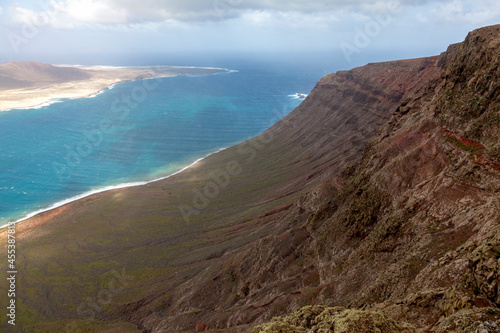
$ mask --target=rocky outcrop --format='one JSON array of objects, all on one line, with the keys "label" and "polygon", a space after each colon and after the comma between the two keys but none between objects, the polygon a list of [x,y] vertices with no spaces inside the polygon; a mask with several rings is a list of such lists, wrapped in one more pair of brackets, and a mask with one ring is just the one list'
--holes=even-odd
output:
[{"label": "rocky outcrop", "polygon": [[[288,332],[292,333],[305,332],[364,333],[378,332],[383,333],[411,333],[417,331],[415,327],[405,322],[395,322],[379,312],[356,310],[349,310],[339,307],[331,308],[323,306],[307,306],[292,314],[284,317],[275,317],[272,321],[253,328],[251,333],[273,333]],[[442,318],[432,331],[434,333],[495,333],[500,332],[500,310],[491,308],[477,308],[458,311],[446,318]]]},{"label": "rocky outcrop", "polygon": [[468,333],[495,333],[500,331],[500,321],[498,320],[500,313],[499,309],[487,308],[478,308],[474,309],[461,310],[447,317],[441,319],[432,332],[437,333],[459,332]]},{"label": "rocky outcrop", "polygon": [[282,332],[289,333],[309,332],[313,333],[320,332],[349,333],[370,333],[374,332],[387,333],[413,333],[417,330],[410,325],[405,323],[398,323],[389,319],[381,313],[358,310],[349,310],[339,307],[332,308],[321,306],[307,306],[288,316],[274,318],[271,322],[259,326],[252,329],[251,333],[275,333]]},{"label": "rocky outcrop", "polygon": [[444,125],[453,129],[469,139],[481,142],[488,156],[499,161],[500,144],[497,137],[500,129],[500,117],[498,113],[500,109],[500,84],[497,79],[500,75],[500,26],[494,26],[487,29],[482,29],[471,32],[462,44],[452,47],[448,50],[449,56],[444,63],[446,70],[439,99],[436,103],[435,113]]}]

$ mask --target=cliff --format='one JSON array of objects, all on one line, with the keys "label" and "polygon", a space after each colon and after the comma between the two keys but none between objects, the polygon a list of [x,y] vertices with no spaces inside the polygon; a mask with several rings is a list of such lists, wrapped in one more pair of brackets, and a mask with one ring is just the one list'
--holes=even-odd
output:
[{"label": "cliff", "polygon": [[258,137],[211,156],[176,176],[144,186],[102,193],[43,214],[17,225],[18,246],[23,249],[20,265],[19,301],[29,315],[22,319],[23,329],[31,332],[97,330],[163,332],[192,330],[197,326],[215,331],[246,331],[279,315],[283,316],[307,305],[323,305],[301,311],[253,331],[302,331],[311,329],[310,324],[338,323],[334,331],[348,332],[346,321],[358,320],[353,331],[359,332],[376,323],[383,332],[429,331],[442,332],[482,327],[499,319],[498,271],[500,244],[498,129],[499,123],[498,56],[500,25],[473,31],[464,42],[435,57],[375,64],[325,76],[296,110]]},{"label": "cliff", "polygon": [[[305,230],[307,237],[298,250],[307,264],[314,263],[310,270],[317,272],[317,279],[311,303],[381,311],[394,320],[409,322],[421,332],[498,332],[500,295],[498,291],[500,255],[500,160],[497,154],[500,118],[499,77],[500,25],[472,31],[463,44],[451,46],[440,58],[441,77],[430,81],[426,89],[420,94],[404,99],[394,112],[389,123],[382,126],[377,137],[371,141],[361,160],[342,172],[343,186],[324,201],[334,202],[303,218],[298,230]],[[385,329],[384,333],[407,331]],[[297,211],[302,207],[299,200]]]}]

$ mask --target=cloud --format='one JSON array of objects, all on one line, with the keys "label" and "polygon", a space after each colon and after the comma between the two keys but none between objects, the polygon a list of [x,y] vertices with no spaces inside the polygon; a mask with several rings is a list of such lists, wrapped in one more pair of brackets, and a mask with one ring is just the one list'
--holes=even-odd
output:
[{"label": "cloud", "polygon": [[429,16],[439,22],[449,23],[450,22],[459,22],[476,24],[480,24],[483,22],[498,20],[500,16],[500,9],[496,0],[476,0],[473,4],[460,0],[452,0],[436,4],[436,5],[429,9]]},{"label": "cloud", "polygon": [[91,23],[112,24],[123,23],[127,23],[128,16],[127,9],[113,6],[108,3],[102,1],[90,0],[83,1],[79,0],[68,0],[66,5],[60,5],[59,10],[69,18],[78,22]]},{"label": "cloud", "polygon": [[290,0],[286,1],[280,0],[50,0],[46,0],[44,8],[40,8],[41,2],[30,7],[18,4],[13,5],[11,19],[17,23],[26,23],[35,19],[40,13],[49,14],[51,20],[45,20],[47,24],[57,27],[73,27],[83,24],[136,24],[172,20],[188,22],[213,21],[225,20],[243,16],[251,12],[255,13],[267,11],[285,13],[299,13],[331,16],[332,12],[352,8],[364,11],[377,11],[400,2],[399,0],[386,0],[374,2],[370,0]]},{"label": "cloud", "polygon": [[10,7],[10,17],[12,22],[20,24],[34,25],[39,27],[46,26],[57,28],[74,28],[83,24],[129,24],[127,12],[124,8],[110,6],[106,1],[92,0],[68,0],[64,2],[60,1],[52,0],[46,3],[42,7],[27,8],[17,4]]},{"label": "cloud", "polygon": [[394,13],[399,11],[402,5],[401,1],[390,0],[392,1],[381,1],[366,3],[364,3],[361,7],[364,13],[372,14],[377,13],[388,11],[392,12]]},{"label": "cloud", "polygon": [[316,30],[321,29],[326,30],[331,28],[332,24],[337,24],[340,20],[338,16],[331,12],[323,13],[314,12],[310,13],[303,13],[294,11],[290,12],[285,12],[265,10],[246,10],[241,16],[241,20],[242,24],[264,28],[270,28],[278,30],[283,29],[306,29],[311,28]]},{"label": "cloud", "polygon": [[463,0],[375,0],[220,0],[44,0],[30,7],[16,3],[9,8],[10,20],[16,23],[42,25],[60,29],[72,29],[81,27],[106,30],[113,29],[155,29],[164,25],[183,27],[194,23],[230,21],[237,18],[246,24],[266,26],[278,26],[272,21],[294,27],[301,26],[323,28],[330,26],[342,17],[353,18],[357,21],[369,20],[377,14],[388,10],[393,13],[405,10],[418,12],[415,16],[419,22],[431,21],[444,22],[460,21],[477,23],[498,18],[500,10],[494,0],[478,0],[467,3]]}]

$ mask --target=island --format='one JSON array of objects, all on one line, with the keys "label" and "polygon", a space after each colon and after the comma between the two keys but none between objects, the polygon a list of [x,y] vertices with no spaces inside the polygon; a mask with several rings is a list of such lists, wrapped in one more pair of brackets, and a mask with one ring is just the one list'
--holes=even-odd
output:
[{"label": "island", "polygon": [[118,83],[137,80],[184,75],[206,75],[227,72],[227,69],[169,66],[118,67],[103,66],[53,65],[30,61],[17,61],[0,64],[0,111],[15,109],[36,107],[58,99],[87,97],[92,96]]}]

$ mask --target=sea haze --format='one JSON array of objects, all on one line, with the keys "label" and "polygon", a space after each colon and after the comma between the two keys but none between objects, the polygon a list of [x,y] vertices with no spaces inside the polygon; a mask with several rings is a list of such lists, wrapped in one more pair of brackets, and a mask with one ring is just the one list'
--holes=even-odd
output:
[{"label": "sea haze", "polygon": [[296,67],[277,68],[277,63],[237,63],[230,64],[234,71],[214,75],[198,76],[181,76],[144,81],[137,81],[119,84],[95,97],[66,100],[39,108],[0,112],[0,130],[2,134],[0,149],[0,225],[21,219],[29,214],[82,195],[122,184],[149,181],[170,175],[199,159],[222,148],[236,144],[261,133],[301,103],[293,94],[310,92],[318,78],[318,74]]}]

